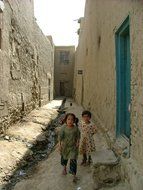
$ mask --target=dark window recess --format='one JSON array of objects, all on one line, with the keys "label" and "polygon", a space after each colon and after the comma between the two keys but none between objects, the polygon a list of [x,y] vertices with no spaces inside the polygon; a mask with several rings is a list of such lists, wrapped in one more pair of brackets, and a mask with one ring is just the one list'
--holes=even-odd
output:
[{"label": "dark window recess", "polygon": [[69,58],[70,52],[68,51],[61,51],[60,54],[60,63],[65,64],[69,64]]},{"label": "dark window recess", "polygon": [[101,36],[99,36],[98,39],[98,48],[100,48],[101,40]]},{"label": "dark window recess", "polygon": [[83,70],[78,70],[78,74],[82,75],[83,74]]}]

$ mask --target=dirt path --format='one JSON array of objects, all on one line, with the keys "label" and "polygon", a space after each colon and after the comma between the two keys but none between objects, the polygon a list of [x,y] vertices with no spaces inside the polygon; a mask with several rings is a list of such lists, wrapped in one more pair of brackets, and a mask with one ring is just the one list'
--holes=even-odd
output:
[{"label": "dirt path", "polygon": [[[72,176],[69,174],[65,176],[62,175],[62,168],[60,164],[60,155],[57,149],[55,149],[51,154],[47,160],[39,164],[35,169],[36,172],[28,180],[24,180],[17,184],[14,189],[17,190],[28,190],[26,189],[35,190],[76,190],[81,188],[83,190],[89,190],[93,189],[93,183],[92,178],[91,171],[90,167],[78,167],[78,172],[77,176],[78,176],[80,180],[75,185],[72,181]],[[70,100],[66,102],[65,107],[67,107],[67,111],[75,113],[79,118],[82,110],[82,107],[78,106],[77,105],[73,103],[71,107],[70,105],[71,101]]]},{"label": "dirt path", "polygon": [[60,156],[58,151],[56,149],[49,157],[48,159],[36,167],[36,172],[32,177],[31,179],[21,181],[21,182],[16,185],[15,190],[28,190],[26,189],[35,190],[77,190],[80,186],[82,190],[89,190],[93,189],[93,185],[91,175],[91,171],[89,167],[83,168],[84,167],[79,167],[78,170],[78,176],[80,179],[76,185],[72,182],[72,177],[69,173],[67,176],[64,176],[60,173],[62,172],[62,168],[60,165]]},{"label": "dirt path", "polygon": [[[17,184],[14,190],[28,190],[26,189],[35,190],[94,190],[94,187],[92,179],[92,172],[91,167],[87,167],[79,166],[79,162],[78,165],[78,172],[77,176],[78,176],[80,180],[78,181],[76,185],[72,182],[72,176],[69,174],[66,175],[68,176],[64,176],[60,173],[62,172],[62,168],[60,165],[60,157],[59,153],[56,149],[49,157],[46,161],[44,161],[38,165],[35,169],[33,176],[27,180],[24,180]],[[120,184],[116,187],[110,188],[106,188],[106,190],[127,190],[127,188],[124,184]]]},{"label": "dirt path", "polygon": [[[94,190],[94,184],[92,178],[92,165],[91,167],[87,166],[87,167],[80,166],[81,158],[79,155],[78,164],[78,171],[77,176],[79,177],[79,181],[75,185],[72,181],[72,177],[69,173],[65,176],[62,175],[62,168],[60,164],[60,155],[56,147],[55,149],[45,161],[39,162],[39,164],[34,167],[28,179],[25,179],[16,184],[14,190]],[[80,120],[81,116],[79,115],[81,115],[82,107],[78,106],[77,105],[73,103],[70,107],[71,100],[67,100],[65,107],[67,107],[67,111],[75,113],[79,118]],[[102,135],[103,134],[97,133],[95,137],[97,150],[106,149],[107,149],[107,145]],[[119,185],[113,188],[106,188],[106,190],[126,190],[128,189],[126,185],[124,184],[119,184]]]}]

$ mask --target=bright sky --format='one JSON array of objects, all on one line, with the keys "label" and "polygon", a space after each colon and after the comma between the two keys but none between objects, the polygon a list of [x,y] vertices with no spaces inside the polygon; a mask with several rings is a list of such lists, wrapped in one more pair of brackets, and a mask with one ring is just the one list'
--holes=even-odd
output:
[{"label": "bright sky", "polygon": [[34,0],[35,6],[35,16],[37,20],[37,22],[40,27],[45,35],[52,35],[55,45],[77,45],[78,37],[77,33],[76,33],[79,27],[79,25],[76,20],[84,15],[84,12],[85,0]]}]

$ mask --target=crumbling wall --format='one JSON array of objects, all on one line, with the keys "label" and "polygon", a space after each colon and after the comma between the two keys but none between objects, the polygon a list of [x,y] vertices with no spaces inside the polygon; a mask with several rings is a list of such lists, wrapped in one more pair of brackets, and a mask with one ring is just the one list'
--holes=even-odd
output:
[{"label": "crumbling wall", "polygon": [[[53,96],[53,92],[52,85],[49,85],[49,77],[52,84],[53,70],[53,48],[48,40],[41,31],[34,18],[33,1],[24,1],[14,0],[12,1],[5,1],[5,8],[1,18],[2,26],[2,46],[0,52],[0,117],[0,132],[4,132],[11,124],[19,120],[26,114],[36,107],[40,106],[48,102]],[[48,92],[49,88],[51,94],[49,99]]]}]

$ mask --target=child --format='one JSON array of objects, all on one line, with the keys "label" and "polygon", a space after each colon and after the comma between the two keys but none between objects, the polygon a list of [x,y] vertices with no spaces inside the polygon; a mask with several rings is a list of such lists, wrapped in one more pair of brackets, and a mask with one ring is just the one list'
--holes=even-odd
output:
[{"label": "child", "polygon": [[78,148],[79,146],[80,132],[78,128],[75,124],[76,117],[75,116],[73,113],[68,113],[65,117],[65,123],[62,127],[59,136],[59,143],[61,155],[61,164],[64,168],[63,171],[63,175],[66,175],[67,173],[67,168],[66,168],[68,161],[69,158],[70,160],[70,172],[73,176],[73,182],[76,182],[77,178],[76,179],[77,165]]},{"label": "child", "polygon": [[79,128],[80,128],[81,136],[80,142],[79,151],[83,156],[83,161],[82,159],[81,165],[85,165],[84,166],[87,164],[90,164],[91,162],[91,152],[95,150],[95,146],[94,142],[93,135],[96,131],[97,130],[96,126],[92,123],[91,124],[90,118],[91,120],[91,112],[87,111],[83,111],[82,114],[82,120],[81,124]]}]

